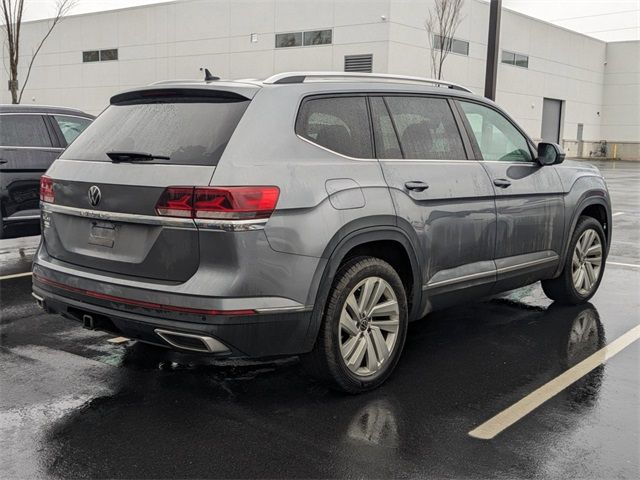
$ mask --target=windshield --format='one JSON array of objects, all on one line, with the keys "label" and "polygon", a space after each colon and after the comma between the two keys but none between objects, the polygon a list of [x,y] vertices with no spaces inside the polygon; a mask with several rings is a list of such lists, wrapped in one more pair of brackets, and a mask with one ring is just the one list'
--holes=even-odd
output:
[{"label": "windshield", "polygon": [[217,165],[220,158],[229,140],[248,105],[249,101],[225,98],[214,99],[183,98],[163,98],[154,103],[148,97],[142,103],[112,104],[73,142],[60,158],[69,160],[112,161],[106,152],[145,152],[158,157],[169,157],[169,160],[160,159],[145,163],[181,164],[192,165]]}]

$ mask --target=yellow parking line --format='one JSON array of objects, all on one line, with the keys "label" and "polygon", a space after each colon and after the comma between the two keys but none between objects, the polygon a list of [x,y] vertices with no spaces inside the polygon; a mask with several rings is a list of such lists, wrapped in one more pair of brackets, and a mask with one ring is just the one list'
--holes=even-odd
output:
[{"label": "yellow parking line", "polygon": [[33,275],[32,274],[32,272],[22,272],[24,273],[20,273],[3,276],[0,277],[0,280],[6,280],[10,279],[24,277]]},{"label": "yellow parking line", "polygon": [[613,217],[625,214],[625,212],[617,212],[615,213],[612,214]]},{"label": "yellow parking line", "polygon": [[468,434],[476,439],[490,440],[563,390],[578,380],[640,338],[640,324],[633,328],[606,346],[528,395],[522,399],[471,431]]}]

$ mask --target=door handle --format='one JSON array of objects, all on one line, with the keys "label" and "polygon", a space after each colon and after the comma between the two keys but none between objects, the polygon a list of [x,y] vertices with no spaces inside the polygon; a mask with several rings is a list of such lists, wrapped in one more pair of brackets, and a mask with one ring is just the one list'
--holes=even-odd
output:
[{"label": "door handle", "polygon": [[406,189],[418,192],[421,192],[429,188],[429,185],[421,181],[409,181],[404,184]]},{"label": "door handle", "polygon": [[510,186],[511,186],[511,181],[508,180],[503,178],[498,178],[500,179],[494,179],[493,184],[494,182],[494,185],[499,187],[502,188],[506,188]]}]

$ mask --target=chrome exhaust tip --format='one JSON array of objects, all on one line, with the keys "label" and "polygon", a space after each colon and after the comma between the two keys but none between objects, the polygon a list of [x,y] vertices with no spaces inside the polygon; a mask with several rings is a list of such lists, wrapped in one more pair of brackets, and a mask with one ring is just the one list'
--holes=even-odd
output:
[{"label": "chrome exhaust tip", "polygon": [[44,310],[46,310],[45,305],[44,299],[38,295],[33,292],[31,294],[34,299],[35,299],[38,306],[39,307]]},{"label": "chrome exhaust tip", "polygon": [[162,329],[155,329],[154,332],[167,343],[174,347],[185,350],[194,351],[204,353],[228,353],[229,349],[223,344],[215,338],[209,336],[186,333]]}]

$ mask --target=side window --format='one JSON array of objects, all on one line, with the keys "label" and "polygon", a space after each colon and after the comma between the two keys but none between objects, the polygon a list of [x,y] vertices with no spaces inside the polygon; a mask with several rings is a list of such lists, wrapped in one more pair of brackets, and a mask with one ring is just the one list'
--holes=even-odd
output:
[{"label": "side window", "polygon": [[391,96],[385,98],[399,138],[402,151],[405,159],[431,159],[446,160],[467,159],[461,137],[451,109],[446,99],[440,98],[418,97],[401,97]]},{"label": "side window", "polygon": [[341,154],[357,158],[372,158],[373,154],[369,118],[365,97],[329,97],[305,100],[302,105],[296,123],[296,133],[302,137],[314,143]]},{"label": "side window", "polygon": [[531,162],[532,158],[527,140],[515,127],[509,120],[495,110],[479,104],[466,102],[459,102],[470,125],[484,160],[515,162]]},{"label": "side window", "polygon": [[78,117],[61,115],[54,115],[53,117],[60,128],[68,146],[91,122],[90,119]]},{"label": "side window", "polygon": [[7,114],[5,115],[0,115],[0,146],[7,146],[42,147],[53,147],[44,119],[41,115],[33,114]]},{"label": "side window", "polygon": [[371,111],[375,141],[377,158],[384,159],[399,159],[403,158],[398,139],[389,114],[382,97],[370,97]]}]

